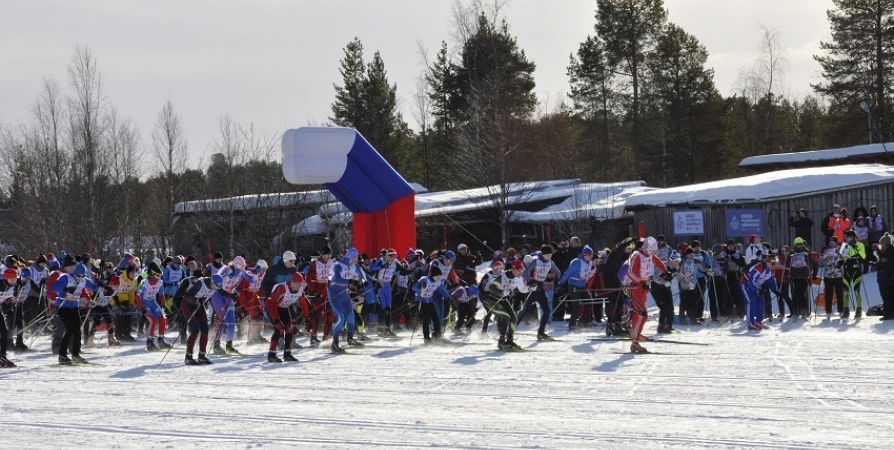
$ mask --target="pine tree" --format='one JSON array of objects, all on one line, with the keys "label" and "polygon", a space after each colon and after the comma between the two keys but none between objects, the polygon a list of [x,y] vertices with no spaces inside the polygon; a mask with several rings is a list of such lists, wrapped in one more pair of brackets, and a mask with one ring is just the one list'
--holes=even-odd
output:
[{"label": "pine tree", "polygon": [[336,99],[332,106],[332,116],[330,120],[335,124],[339,126],[359,128],[364,126],[364,110],[363,97],[366,68],[363,57],[363,46],[359,38],[355,37],[344,49],[345,56],[341,61],[340,73],[342,77],[343,86],[335,85]]},{"label": "pine tree", "polygon": [[865,142],[866,117],[859,105],[863,100],[870,103],[875,128],[888,140],[894,139],[894,127],[890,124],[894,102],[894,0],[833,0],[835,8],[827,12],[833,39],[828,42],[821,42],[822,55],[815,55],[814,59],[821,65],[825,82],[811,86],[815,91],[831,98],[830,111],[841,127],[836,133],[836,139],[840,145],[854,144]]},{"label": "pine tree", "polygon": [[663,0],[597,0],[596,29],[597,35],[604,43],[608,62],[612,69],[628,79],[630,84],[629,104],[627,114],[631,124],[630,140],[633,153],[636,175],[642,175],[638,165],[642,158],[643,144],[643,124],[641,118],[642,111],[644,82],[646,69],[645,64],[647,55],[652,52],[656,41],[667,20],[667,14]]}]

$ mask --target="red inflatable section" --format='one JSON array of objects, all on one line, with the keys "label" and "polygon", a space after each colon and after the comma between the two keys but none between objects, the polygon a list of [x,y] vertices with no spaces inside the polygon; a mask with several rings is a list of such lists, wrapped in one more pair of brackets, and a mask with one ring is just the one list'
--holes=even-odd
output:
[{"label": "red inflatable section", "polygon": [[415,194],[411,194],[390,204],[386,209],[372,213],[354,212],[353,217],[353,245],[359,252],[365,253],[371,257],[377,257],[381,249],[394,248],[401,256],[406,254],[407,249],[416,247],[415,202]]}]

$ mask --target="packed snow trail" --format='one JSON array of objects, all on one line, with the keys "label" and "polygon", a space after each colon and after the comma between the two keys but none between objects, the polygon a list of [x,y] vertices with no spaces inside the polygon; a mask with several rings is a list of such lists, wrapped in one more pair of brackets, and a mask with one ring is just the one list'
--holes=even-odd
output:
[{"label": "packed snow trail", "polygon": [[[38,340],[37,351],[16,355],[19,368],[0,371],[0,379],[7,394],[1,397],[6,448],[177,448],[221,444],[226,448],[544,448],[713,448],[878,449],[894,437],[894,362],[890,356],[894,341],[894,324],[871,317],[857,321],[818,321],[774,323],[769,331],[747,332],[743,323],[683,328],[672,339],[707,343],[711,346],[646,343],[647,348],[675,355],[625,355],[630,341],[589,341],[600,329],[567,335],[555,332],[564,342],[536,343],[531,335],[519,335],[521,345],[539,352],[497,353],[494,338],[473,333],[466,342],[487,345],[423,346],[420,338],[374,342],[375,347],[348,350],[358,355],[334,356],[321,349],[301,350],[298,364],[267,364],[262,344],[247,348],[255,357],[215,357],[211,366],[187,367],[182,364],[182,347],[178,345],[160,366],[161,353],[146,353],[142,345],[93,348],[86,357],[100,366],[57,367],[44,338]],[[654,335],[655,321],[651,321],[645,331]]]}]

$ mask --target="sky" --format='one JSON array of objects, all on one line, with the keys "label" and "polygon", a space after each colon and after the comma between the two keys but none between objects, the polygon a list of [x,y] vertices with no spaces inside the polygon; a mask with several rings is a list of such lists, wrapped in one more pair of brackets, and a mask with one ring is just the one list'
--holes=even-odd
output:
[{"label": "sky", "polygon": [[[77,45],[89,45],[98,60],[107,99],[140,127],[146,145],[159,110],[168,98],[180,114],[188,137],[191,165],[196,165],[215,135],[220,116],[226,114],[274,134],[309,124],[324,124],[328,119],[343,48],[355,35],[362,40],[369,60],[375,50],[381,51],[391,81],[397,84],[400,105],[412,127],[412,97],[423,62],[417,50],[420,44],[433,55],[443,40],[451,41],[451,0],[157,0],[153,1],[49,0],[0,0],[0,123],[7,125],[29,120],[30,112],[44,78],[51,78],[68,85],[66,69]],[[733,93],[740,72],[752,66],[757,57],[761,25],[777,29],[788,56],[783,89],[794,97],[810,94],[809,83],[819,81],[819,67],[811,58],[830,34],[825,11],[833,6],[831,0],[665,0],[670,20],[697,37],[711,53],[707,64],[715,70],[715,83],[724,96]],[[596,0],[511,0],[505,12],[520,47],[536,65],[537,96],[553,107],[568,90],[566,71],[569,56],[594,29]]]}]

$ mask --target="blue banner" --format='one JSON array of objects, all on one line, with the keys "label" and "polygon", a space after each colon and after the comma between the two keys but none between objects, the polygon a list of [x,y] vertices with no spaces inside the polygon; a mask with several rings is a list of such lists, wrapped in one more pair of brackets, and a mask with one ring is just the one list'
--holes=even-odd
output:
[{"label": "blue banner", "polygon": [[727,237],[747,237],[753,234],[760,236],[764,236],[763,223],[764,225],[763,210],[757,210],[744,209],[732,210],[728,209],[726,212],[726,227]]}]

